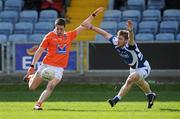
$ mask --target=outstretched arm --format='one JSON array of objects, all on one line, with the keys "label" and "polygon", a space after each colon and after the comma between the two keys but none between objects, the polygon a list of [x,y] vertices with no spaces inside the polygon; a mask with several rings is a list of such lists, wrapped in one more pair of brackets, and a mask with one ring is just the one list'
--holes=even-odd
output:
[{"label": "outstretched arm", "polygon": [[[88,18],[83,21],[83,23],[86,22],[91,23],[94,18],[101,12],[105,9],[102,7],[100,7],[93,12],[92,13]],[[80,25],[81,26],[79,26],[75,29],[78,35],[81,31],[82,31],[86,29],[87,28],[85,28]]]},{"label": "outstretched arm", "polygon": [[129,37],[128,44],[133,46],[135,44],[134,37],[133,29],[133,25],[132,21],[128,20],[127,23],[127,29],[129,32]]},{"label": "outstretched arm", "polygon": [[102,29],[92,25],[93,24],[87,23],[89,22],[85,22],[81,24],[83,27],[87,27],[86,28],[96,32],[97,33],[101,35],[107,39],[111,38],[113,36],[111,34]]}]

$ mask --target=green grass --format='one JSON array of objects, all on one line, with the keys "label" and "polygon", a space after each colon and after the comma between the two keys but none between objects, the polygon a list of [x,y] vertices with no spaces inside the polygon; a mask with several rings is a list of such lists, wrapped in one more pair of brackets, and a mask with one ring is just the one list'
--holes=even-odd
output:
[{"label": "green grass", "polygon": [[32,110],[34,103],[37,99],[45,87],[44,85],[40,87],[37,91],[32,92],[27,90],[27,86],[23,85],[0,85],[0,119],[180,119],[180,85],[153,85],[152,88],[157,94],[157,99],[152,109],[147,109],[147,106],[144,94],[140,90],[139,88],[135,87],[128,93],[126,97],[113,108],[110,107],[106,100],[114,96],[119,90],[120,86],[110,85],[58,85],[55,90],[51,97],[49,98],[47,102],[43,104],[44,111],[38,111]]}]

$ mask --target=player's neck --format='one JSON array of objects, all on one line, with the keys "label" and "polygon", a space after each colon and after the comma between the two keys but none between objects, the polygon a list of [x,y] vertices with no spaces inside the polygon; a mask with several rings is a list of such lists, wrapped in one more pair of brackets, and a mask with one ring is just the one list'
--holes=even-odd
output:
[{"label": "player's neck", "polygon": [[63,37],[64,36],[64,32],[63,34],[59,34],[54,31],[53,32],[59,37]]}]

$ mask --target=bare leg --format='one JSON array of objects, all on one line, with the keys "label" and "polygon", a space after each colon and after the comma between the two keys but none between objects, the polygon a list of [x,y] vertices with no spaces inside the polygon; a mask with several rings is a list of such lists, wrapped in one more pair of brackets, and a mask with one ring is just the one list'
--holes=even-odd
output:
[{"label": "bare leg", "polygon": [[112,108],[124,95],[126,95],[131,88],[133,84],[140,80],[140,77],[138,73],[134,73],[130,75],[129,76],[126,81],[125,83],[120,90],[117,96],[116,95],[113,99],[109,99],[108,101]]},{"label": "bare leg", "polygon": [[39,99],[38,98],[38,102],[42,103],[50,96],[53,91],[53,90],[55,87],[60,81],[61,80],[55,79],[54,79],[50,81],[49,80],[48,84],[46,88],[42,93]]},{"label": "bare leg", "polygon": [[147,94],[152,92],[148,83],[146,82],[148,81],[143,80],[139,80],[139,81],[135,83]]},{"label": "bare leg", "polygon": [[152,92],[148,83],[144,80],[141,80],[136,83],[142,90],[143,90],[147,97],[148,103],[148,108],[151,108],[153,105],[153,103],[156,97],[156,94]]},{"label": "bare leg", "polygon": [[29,81],[29,88],[30,90],[34,90],[42,83],[42,79],[38,73],[37,72],[33,75],[32,75]]},{"label": "bare leg", "polygon": [[139,81],[139,74],[135,73],[134,73],[130,75],[129,76],[126,81],[125,83],[120,90],[118,94],[118,96],[122,97],[126,94],[127,94],[130,89],[131,89],[132,85],[138,81]]}]

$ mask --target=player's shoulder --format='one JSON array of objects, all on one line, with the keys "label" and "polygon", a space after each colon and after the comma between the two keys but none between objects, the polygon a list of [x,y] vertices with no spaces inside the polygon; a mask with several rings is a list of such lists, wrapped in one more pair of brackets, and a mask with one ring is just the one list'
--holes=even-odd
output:
[{"label": "player's shoulder", "polygon": [[117,36],[113,35],[110,39],[109,37],[109,40],[112,44],[117,45],[118,44],[118,40]]},{"label": "player's shoulder", "polygon": [[125,47],[130,50],[133,50],[138,49],[137,43],[136,42],[132,45],[131,45],[128,43],[126,43]]},{"label": "player's shoulder", "polygon": [[72,30],[74,31],[68,31],[64,34],[70,35],[77,32],[75,31],[77,30]]},{"label": "player's shoulder", "polygon": [[48,33],[45,35],[45,38],[51,38],[56,36],[56,34],[52,31]]},{"label": "player's shoulder", "polygon": [[118,39],[116,35],[112,35],[109,39],[110,40],[114,40]]}]

